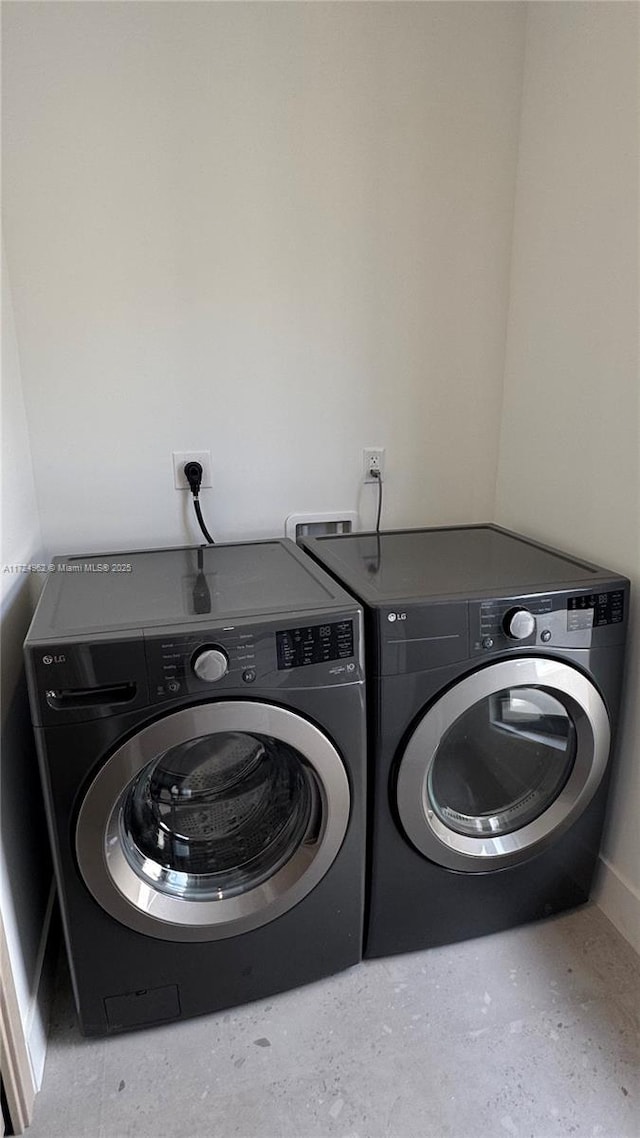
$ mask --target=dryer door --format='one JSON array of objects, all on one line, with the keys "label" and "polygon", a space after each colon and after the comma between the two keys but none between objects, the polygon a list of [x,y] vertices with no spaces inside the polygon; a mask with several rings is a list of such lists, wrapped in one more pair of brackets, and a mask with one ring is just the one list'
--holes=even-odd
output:
[{"label": "dryer door", "polygon": [[297,903],[316,886],[336,858],[346,832],[350,809],[349,783],[341,757],[327,737],[313,724],[291,711],[256,702],[209,703],[183,709],[144,728],[111,755],[89,787],[79,812],[76,833],[77,858],[84,881],[100,906],[118,920],[141,933],[168,940],[189,941],[227,938],[267,924]]},{"label": "dryer door", "polygon": [[605,772],[610,746],[610,723],[604,703],[593,684],[572,666],[554,660],[532,657],[498,662],[462,679],[431,706],[412,733],[401,760],[397,778],[397,807],[403,828],[416,848],[436,863],[459,871],[484,872],[521,862],[553,841],[587,807]]}]

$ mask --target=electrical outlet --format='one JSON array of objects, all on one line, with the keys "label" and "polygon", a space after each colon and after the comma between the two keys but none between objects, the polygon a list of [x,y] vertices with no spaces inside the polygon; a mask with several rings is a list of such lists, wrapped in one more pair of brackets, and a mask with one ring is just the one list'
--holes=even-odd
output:
[{"label": "electrical outlet", "polygon": [[379,473],[380,477],[384,477],[385,448],[363,448],[363,479],[364,483],[368,483],[377,482],[377,477],[370,471],[375,471]]},{"label": "electrical outlet", "polygon": [[190,461],[196,461],[201,464],[203,471],[201,488],[210,488],[212,484],[212,472],[211,451],[172,452],[174,479],[175,488],[181,490],[190,490],[189,484],[184,474],[184,465]]}]

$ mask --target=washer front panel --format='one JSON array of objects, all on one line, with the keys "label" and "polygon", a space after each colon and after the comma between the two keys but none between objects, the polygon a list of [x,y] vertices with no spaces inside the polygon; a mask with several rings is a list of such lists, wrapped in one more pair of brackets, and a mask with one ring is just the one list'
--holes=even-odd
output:
[{"label": "washer front panel", "polygon": [[[98,904],[118,921],[146,935],[174,941],[203,941],[229,938],[266,924],[294,906],[318,884],[337,856],[346,833],[350,811],[349,783],[342,759],[329,739],[310,722],[290,710],[256,702],[237,701],[204,704],[180,710],[144,728],[111,755],[89,787],[79,813],[76,832],[76,849],[81,876]],[[123,811],[139,775],[169,751],[210,735],[264,736],[286,745],[299,759],[319,808],[284,865],[281,858],[272,875],[236,895],[183,895],[160,880],[155,887],[152,877],[158,868],[151,861],[149,873],[143,858],[137,868],[123,848]]]},{"label": "washer front panel", "polygon": [[[595,686],[573,667],[551,659],[528,657],[499,662],[469,675],[444,694],[425,714],[410,737],[399,766],[396,791],[399,816],[406,834],[416,848],[434,862],[455,870],[477,873],[516,864],[542,849],[568,828],[590,802],[605,772],[610,749],[610,725],[605,705]],[[561,704],[571,721],[574,734],[575,757],[568,775],[549,805],[519,828],[493,835],[490,831],[494,820],[489,816],[477,818],[479,835],[461,832],[461,827],[448,824],[446,814],[433,799],[433,769],[442,742],[460,718],[476,705],[510,689],[535,689]]]}]

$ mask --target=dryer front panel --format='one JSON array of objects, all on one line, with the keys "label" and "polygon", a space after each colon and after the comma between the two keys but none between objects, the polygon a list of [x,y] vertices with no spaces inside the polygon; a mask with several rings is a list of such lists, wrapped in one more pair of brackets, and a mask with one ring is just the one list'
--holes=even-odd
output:
[{"label": "dryer front panel", "polygon": [[300,901],[319,882],[336,858],[346,832],[350,810],[349,783],[341,757],[327,737],[309,721],[289,710],[258,702],[226,701],[188,707],[149,725],[123,745],[109,758],[90,786],[79,812],[76,834],[76,850],[82,878],[98,903],[117,920],[147,935],[169,940],[213,940],[234,936],[268,923]]},{"label": "dryer front panel", "polygon": [[397,808],[403,829],[415,847],[432,861],[457,871],[484,872],[523,861],[558,837],[589,804],[604,774],[610,750],[610,725],[605,705],[594,685],[574,667],[555,660],[538,657],[520,658],[498,662],[466,676],[438,699],[418,722],[402,756],[397,772]]}]

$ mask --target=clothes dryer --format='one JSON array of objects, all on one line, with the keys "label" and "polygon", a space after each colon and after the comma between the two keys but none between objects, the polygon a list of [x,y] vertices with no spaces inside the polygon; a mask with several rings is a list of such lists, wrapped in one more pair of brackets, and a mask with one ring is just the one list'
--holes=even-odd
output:
[{"label": "clothes dryer", "polygon": [[490,933],[576,905],[588,899],[602,831],[621,687],[629,585],[625,578],[494,526],[486,525],[304,539],[304,548],[365,604],[368,651],[370,763],[370,848],[366,956],[379,956]]}]

